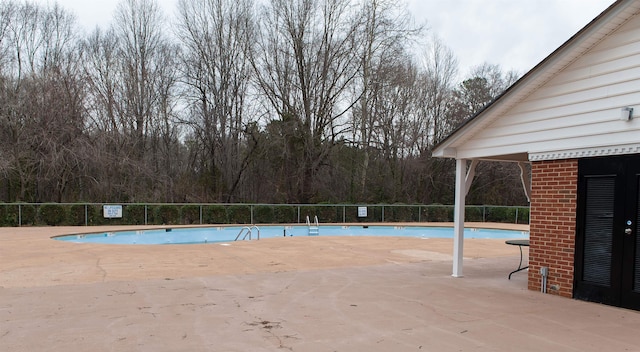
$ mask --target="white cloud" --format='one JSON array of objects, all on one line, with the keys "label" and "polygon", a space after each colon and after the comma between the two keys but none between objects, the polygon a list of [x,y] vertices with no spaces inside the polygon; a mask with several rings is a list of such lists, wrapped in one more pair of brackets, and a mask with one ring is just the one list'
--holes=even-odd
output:
[{"label": "white cloud", "polygon": [[431,31],[438,35],[457,57],[463,75],[471,67],[487,62],[493,64],[500,64],[504,70],[513,69],[522,73],[529,70],[583,27],[611,4],[613,0],[432,0],[409,0],[409,9],[416,18],[425,19]]}]

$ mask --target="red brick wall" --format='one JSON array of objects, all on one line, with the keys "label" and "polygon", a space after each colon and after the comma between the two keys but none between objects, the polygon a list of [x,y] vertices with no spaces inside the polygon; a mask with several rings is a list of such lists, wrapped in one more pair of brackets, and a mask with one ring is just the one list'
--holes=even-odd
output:
[{"label": "red brick wall", "polygon": [[541,281],[540,268],[544,266],[549,268],[547,287],[548,293],[572,298],[574,268],[575,236],[577,197],[578,160],[555,160],[555,161],[532,162],[531,206],[530,211],[530,236],[528,289],[541,291]]}]

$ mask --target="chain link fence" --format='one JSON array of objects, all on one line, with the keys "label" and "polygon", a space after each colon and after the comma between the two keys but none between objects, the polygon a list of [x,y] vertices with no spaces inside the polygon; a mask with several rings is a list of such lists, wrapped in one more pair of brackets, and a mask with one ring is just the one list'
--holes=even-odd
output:
[{"label": "chain link fence", "polygon": [[[316,215],[321,223],[434,222],[453,222],[453,205],[364,204],[360,205],[348,204],[295,204],[161,204],[156,203],[138,204],[117,204],[115,208],[121,210],[118,217],[105,217],[105,205],[109,208],[115,204],[91,203],[0,203],[0,226],[82,226],[105,225],[178,225],[201,224],[255,224],[278,223],[305,223],[308,216],[312,222]],[[469,205],[465,210],[465,221],[490,222],[529,224],[529,207],[495,206],[488,205],[484,206]]]}]

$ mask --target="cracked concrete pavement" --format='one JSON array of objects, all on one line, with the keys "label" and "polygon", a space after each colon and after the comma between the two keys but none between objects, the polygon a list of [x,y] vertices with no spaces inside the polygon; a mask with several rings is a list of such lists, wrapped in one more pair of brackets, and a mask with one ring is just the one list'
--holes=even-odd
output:
[{"label": "cracked concrete pavement", "polygon": [[504,245],[504,240],[465,240],[465,278],[451,278],[451,239],[303,237],[270,239],[222,245],[119,246],[82,244],[52,241],[50,235],[104,230],[92,228],[2,228],[0,236],[0,350],[13,351],[365,351],[532,351],[548,350],[579,351],[635,351],[640,345],[640,316],[637,312],[547,295],[526,290],[526,271],[507,279],[507,274],[519,263],[517,248]]}]

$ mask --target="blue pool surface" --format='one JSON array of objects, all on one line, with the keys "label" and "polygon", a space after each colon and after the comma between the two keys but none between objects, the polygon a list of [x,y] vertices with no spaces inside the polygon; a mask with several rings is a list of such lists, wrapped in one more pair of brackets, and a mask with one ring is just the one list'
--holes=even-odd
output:
[{"label": "blue pool surface", "polygon": [[[215,226],[213,227],[183,228],[151,229],[147,230],[108,232],[70,235],[53,237],[57,240],[80,243],[129,244],[147,245],[156,244],[190,244],[223,243],[233,242],[244,226]],[[453,238],[453,228],[449,227],[404,226],[360,225],[320,225],[318,236],[375,236],[429,238]],[[296,225],[286,226],[266,225],[251,228],[251,238],[256,239],[259,235],[260,239],[282,237],[309,236],[309,229],[307,225]],[[527,231],[500,230],[477,228],[465,228],[465,238],[489,239],[521,239],[530,237]],[[239,239],[249,239],[246,227]]]}]

